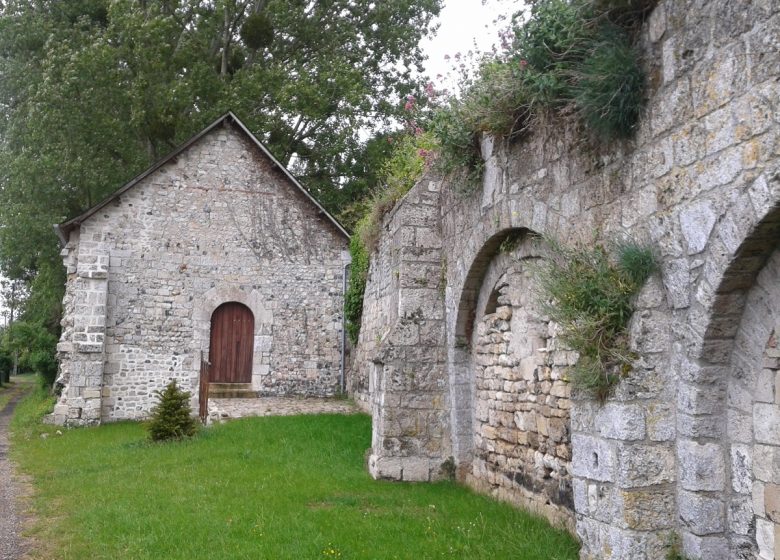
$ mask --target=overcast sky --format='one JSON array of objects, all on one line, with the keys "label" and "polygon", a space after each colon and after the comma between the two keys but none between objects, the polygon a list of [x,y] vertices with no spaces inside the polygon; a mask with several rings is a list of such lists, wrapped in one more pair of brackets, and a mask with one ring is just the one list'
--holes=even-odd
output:
[{"label": "overcast sky", "polygon": [[421,45],[428,58],[426,65],[427,74],[434,80],[437,89],[441,88],[440,82],[444,82],[444,87],[453,88],[451,81],[437,79],[438,75],[444,76],[451,75],[456,62],[455,55],[460,52],[463,57],[470,49],[485,52],[490,51],[494,44],[498,45],[498,29],[494,22],[499,15],[510,15],[522,8],[523,2],[519,0],[446,0],[439,18],[440,27],[435,37],[423,40]]}]

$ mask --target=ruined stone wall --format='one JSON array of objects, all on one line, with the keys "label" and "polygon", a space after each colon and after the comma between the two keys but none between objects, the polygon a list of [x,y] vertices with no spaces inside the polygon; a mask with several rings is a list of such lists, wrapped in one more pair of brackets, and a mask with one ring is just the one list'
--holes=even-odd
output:
[{"label": "ruined stone wall", "polygon": [[[571,477],[576,531],[582,542],[582,559],[663,559],[674,536],[679,537],[684,554],[692,559],[767,558],[776,555],[774,499],[780,461],[775,447],[776,409],[767,389],[771,373],[772,332],[777,326],[777,307],[770,306],[767,286],[779,284],[772,255],[780,237],[780,6],[777,2],[661,1],[643,26],[640,43],[649,80],[648,103],[633,140],[602,145],[582,139],[576,122],[545,122],[513,146],[486,137],[481,146],[486,170],[481,188],[468,196],[444,182],[438,214],[444,269],[445,392],[449,417],[441,423],[459,479],[506,499],[556,506],[543,484],[529,488],[507,479],[504,460],[536,456],[523,414],[504,415],[502,408],[531,401],[528,387],[505,384],[522,377],[522,367],[497,340],[510,333],[497,314],[508,315],[507,306],[487,307],[490,293],[509,268],[502,264],[504,243],[512,237],[552,236],[567,244],[603,242],[628,237],[653,246],[661,267],[640,292],[630,327],[630,344],[637,357],[632,370],[605,404],[572,394],[569,422],[564,421],[572,462],[559,461],[560,480]],[[382,386],[371,387],[374,422],[408,417],[409,407],[383,399]],[[528,332],[543,332],[543,316],[522,313]],[[390,322],[390,332],[402,332],[400,321]],[[429,363],[437,362],[440,348],[432,348]],[[409,201],[425,188],[424,182],[410,192]],[[414,353],[414,364],[426,365],[424,356]],[[508,389],[490,394],[499,381]],[[404,349],[396,347],[398,361],[404,361]],[[377,321],[369,312],[363,325]],[[562,369],[575,357],[561,358]],[[511,371],[495,370],[503,361]],[[555,519],[551,507],[540,511]]]},{"label": "ruined stone wall", "polygon": [[369,272],[360,337],[354,360],[351,386],[358,401],[367,402],[373,416],[371,452],[369,458],[369,469],[375,477],[412,481],[426,481],[447,476],[447,463],[450,453],[446,427],[448,412],[446,388],[442,286],[445,263],[442,259],[439,231],[439,181],[426,180],[405,198],[403,203],[385,218],[382,238],[373,256]]},{"label": "ruined stone wall", "polygon": [[54,414],[56,420],[77,423],[145,417],[155,401],[153,392],[174,379],[196,396],[201,355],[208,357],[211,313],[224,302],[236,301],[250,308],[255,320],[252,388],[264,394],[332,395],[338,390],[342,319],[345,236],[238,130],[227,124],[214,130],[85,221],[72,235],[64,252],[69,274],[66,295],[66,324],[60,345],[62,396]]}]

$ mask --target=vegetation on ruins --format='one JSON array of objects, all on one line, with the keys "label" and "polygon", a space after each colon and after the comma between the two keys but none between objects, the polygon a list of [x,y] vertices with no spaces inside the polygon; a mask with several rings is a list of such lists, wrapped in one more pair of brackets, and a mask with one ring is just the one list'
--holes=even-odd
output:
[{"label": "vegetation on ruins", "polygon": [[[641,22],[655,5],[655,0],[534,0],[528,13],[521,11],[513,15],[511,27],[502,33],[502,50],[479,61],[474,77],[464,79],[461,96],[442,96],[429,84],[422,99],[408,98],[404,107],[407,112],[406,138],[396,143],[395,150],[379,178],[385,184],[372,197],[359,203],[363,216],[356,229],[361,245],[353,245],[353,259],[375,248],[384,216],[421,176],[428,162],[456,191],[470,192],[480,184],[484,165],[480,152],[480,141],[484,133],[515,142],[550,117],[573,114],[579,117],[584,133],[602,142],[629,137],[635,129],[645,101],[645,80],[634,41]],[[356,341],[361,309],[355,305],[348,317],[351,338]],[[349,298],[354,302],[361,301],[364,279],[351,285]],[[419,154],[414,166],[407,164],[415,155]]]},{"label": "vegetation on ruins", "polygon": [[439,164],[444,173],[454,175],[461,189],[473,189],[481,177],[479,139],[485,133],[515,141],[539,125],[543,117],[553,115],[576,114],[585,126],[584,133],[606,141],[630,136],[634,131],[644,104],[644,77],[638,53],[633,44],[636,29],[655,2],[651,0],[538,0],[532,3],[527,19],[521,11],[513,17],[513,27],[503,35],[504,51],[497,56],[482,60],[474,78],[465,84],[460,99],[450,99],[432,118],[432,126],[441,145]]},{"label": "vegetation on ruins", "polygon": [[575,560],[578,556],[576,539],[564,530],[552,528],[546,521],[508,505],[474,493],[449,481],[429,484],[403,484],[373,480],[364,467],[364,453],[371,440],[371,421],[367,415],[332,415],[248,418],[215,426],[178,445],[160,445],[148,443],[142,424],[126,422],[56,433],[57,427],[39,424],[40,404],[51,402],[42,391],[20,403],[12,425],[14,457],[36,482],[33,504],[38,517],[33,532],[40,557],[66,560],[122,558],[211,559],[257,558],[302,559],[330,557],[375,559],[460,558],[478,559],[511,558],[522,560]]},{"label": "vegetation on ruins", "polygon": [[[347,323],[347,332],[352,343],[357,343],[362,315],[363,299],[368,272],[370,255],[376,247],[381,231],[381,224],[384,217],[413,186],[428,166],[437,148],[437,143],[432,134],[420,132],[402,135],[398,139],[398,145],[384,165],[379,176],[386,187],[376,192],[368,201],[359,202],[363,216],[356,224],[350,244],[350,252],[352,260],[348,289],[345,298],[345,314]],[[414,101],[407,100],[407,106]]]},{"label": "vegetation on ruins", "polygon": [[536,269],[539,282],[538,298],[545,312],[559,327],[560,341],[579,354],[577,362],[570,370],[570,381],[574,388],[603,400],[608,396],[618,381],[631,370],[633,360],[627,330],[633,311],[633,300],[648,278],[657,268],[656,258],[649,248],[630,241],[614,243],[608,247],[599,244],[567,246],[549,238],[550,256]]}]

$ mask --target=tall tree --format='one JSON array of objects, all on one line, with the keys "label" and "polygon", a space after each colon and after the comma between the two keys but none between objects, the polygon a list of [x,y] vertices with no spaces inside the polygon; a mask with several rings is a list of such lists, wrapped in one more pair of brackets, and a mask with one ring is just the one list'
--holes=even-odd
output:
[{"label": "tall tree", "polygon": [[360,175],[377,152],[360,139],[359,130],[381,129],[400,115],[402,98],[418,88],[415,77],[423,59],[418,43],[428,32],[443,0],[97,0],[10,0],[0,3],[0,268],[8,277],[23,279],[33,288],[25,310],[35,321],[56,326],[63,274],[51,225],[81,212],[229,108],[238,114],[259,138],[336,212],[348,193],[363,188]]}]

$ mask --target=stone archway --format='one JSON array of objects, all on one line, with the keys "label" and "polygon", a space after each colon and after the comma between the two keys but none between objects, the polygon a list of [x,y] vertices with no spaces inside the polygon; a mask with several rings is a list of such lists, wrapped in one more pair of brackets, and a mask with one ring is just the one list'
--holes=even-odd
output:
[{"label": "stone archway", "polygon": [[[760,220],[743,222],[754,226],[732,252],[725,241],[715,240],[723,252],[711,251],[713,258],[726,263],[719,271],[715,260],[698,286],[697,301],[709,303],[705,309],[695,305],[689,315],[686,345],[688,354],[676,359],[679,372],[677,423],[678,427],[678,508],[685,553],[692,558],[747,558],[774,559],[777,549],[775,537],[780,525],[780,512],[775,512],[773,504],[780,496],[774,493],[780,482],[780,410],[776,395],[776,338],[780,306],[780,208],[774,206]],[[724,224],[733,223],[732,216],[726,215]],[[730,232],[725,227],[721,239]]]},{"label": "stone archway", "polygon": [[458,471],[462,479],[476,489],[540,513],[557,522],[573,526],[573,498],[570,467],[571,453],[569,411],[571,407],[570,390],[564,379],[566,368],[573,359],[573,353],[557,347],[554,328],[545,318],[536,301],[533,269],[541,258],[540,241],[526,229],[503,230],[486,244],[471,267],[459,306],[456,343],[453,353],[462,383],[451,386],[452,400],[462,406],[453,412],[453,424],[460,428],[453,445],[458,451]]},{"label": "stone archway", "polygon": [[[253,350],[251,362],[251,375],[252,390],[257,391],[262,390],[263,380],[270,372],[272,345],[273,312],[264,305],[262,296],[258,290],[247,291],[236,286],[217,286],[210,289],[196,300],[193,312],[193,328],[192,351],[196,362],[199,355],[206,359],[209,355],[211,338],[211,324],[212,316],[216,309],[227,302],[232,302],[246,306],[253,316],[254,320],[253,331]],[[193,378],[193,389],[197,386],[198,378],[197,373]]]},{"label": "stone archway", "polygon": [[760,559],[773,560],[780,548],[780,491],[780,383],[777,376],[780,371],[780,352],[777,341],[780,330],[780,248],[775,250],[748,293],[745,302],[745,309],[735,337],[730,362],[731,373],[726,384],[726,430],[728,474],[731,482],[726,505],[731,554],[739,556],[757,554]]}]

